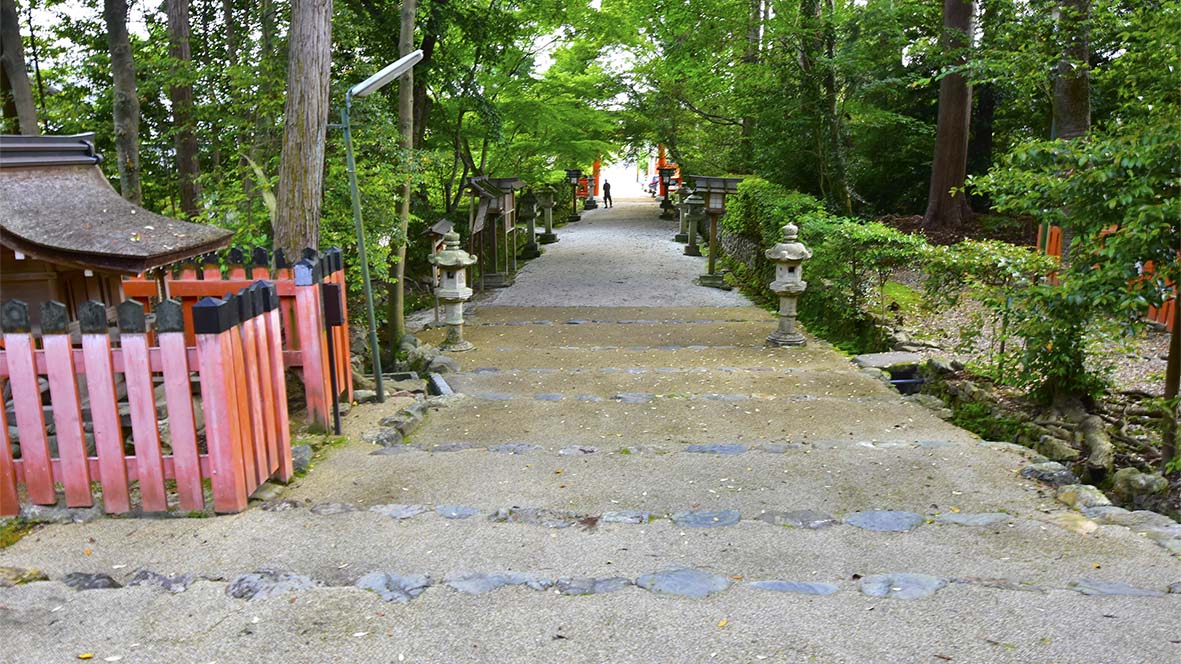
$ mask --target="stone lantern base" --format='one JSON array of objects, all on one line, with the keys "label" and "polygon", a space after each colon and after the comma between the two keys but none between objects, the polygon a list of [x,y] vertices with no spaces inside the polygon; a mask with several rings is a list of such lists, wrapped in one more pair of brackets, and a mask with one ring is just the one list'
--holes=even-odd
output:
[{"label": "stone lantern base", "polygon": [[578,213],[573,213],[568,215],[566,220],[568,224],[569,223],[580,221],[581,217]]},{"label": "stone lantern base", "polygon": [[549,232],[543,232],[538,235],[538,242],[541,244],[550,244],[558,242],[559,240],[557,235],[553,233]]},{"label": "stone lantern base", "polygon": [[724,290],[732,290],[732,287],[726,283],[722,274],[704,274],[697,278],[697,283],[702,286]]},{"label": "stone lantern base", "polygon": [[515,281],[515,275],[505,272],[496,272],[483,275],[483,286],[486,288],[506,288],[512,286]]},{"label": "stone lantern base", "polygon": [[684,249],[683,254],[690,256],[702,256],[702,253],[700,249],[699,245],[694,243],[695,244],[688,244]]},{"label": "stone lantern base", "polygon": [[806,339],[801,333],[793,331],[791,332],[785,332],[778,330],[767,337],[766,341],[770,345],[780,347],[794,347],[806,345]]},{"label": "stone lantern base", "polygon": [[518,254],[521,259],[530,259],[537,258],[542,255],[537,242],[531,241],[522,246]]}]

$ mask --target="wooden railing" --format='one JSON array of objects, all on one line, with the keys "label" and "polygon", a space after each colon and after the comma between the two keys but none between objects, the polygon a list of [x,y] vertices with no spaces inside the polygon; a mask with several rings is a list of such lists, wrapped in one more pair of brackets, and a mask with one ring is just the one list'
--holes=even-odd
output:
[{"label": "wooden railing", "polygon": [[[1039,229],[1037,244],[1038,249],[1046,255],[1060,257],[1062,253],[1062,229],[1057,226],[1043,225]],[[1173,285],[1174,297],[1163,302],[1160,307],[1150,306],[1144,316],[1148,319],[1166,326],[1169,331],[1173,331],[1174,323],[1174,307],[1178,306],[1176,285]],[[1150,262],[1142,267],[1143,277],[1150,277],[1154,272],[1154,266]],[[1055,284],[1059,283],[1058,273],[1054,272],[1047,275],[1049,282]],[[1103,234],[1114,232],[1115,227],[1106,230]]]},{"label": "wooden railing", "polygon": [[[19,514],[19,485],[24,485],[27,500],[34,504],[58,504],[57,485],[63,486],[67,507],[93,506],[92,481],[100,484],[103,508],[110,513],[129,513],[135,496],[144,512],[205,509],[205,480],[211,484],[213,509],[222,513],[242,511],[255,488],[272,477],[287,482],[293,475],[277,291],[275,284],[260,281],[225,299],[204,298],[189,309],[194,344],[187,343],[183,304],[174,300],[161,301],[155,308],[154,330],[148,323],[142,303],[131,299],[118,306],[119,333],[109,331],[105,306],[100,302],[85,302],[80,313],[80,347],[71,339],[65,305],[53,301],[42,305],[41,339],[31,335],[27,305],[16,299],[3,304],[4,351],[0,351],[0,377],[8,380],[17,437],[10,441],[7,407],[0,408],[0,515]],[[40,383],[43,375],[48,383],[48,405]],[[46,426],[47,412],[53,424],[52,436]],[[200,387],[194,395],[194,378]]]},{"label": "wooden railing", "polygon": [[[239,290],[260,279],[274,282],[279,299],[284,365],[299,369],[305,386],[308,422],[326,428],[330,422],[331,393],[325,333],[333,334],[333,355],[337,385],[347,400],[353,401],[353,389],[350,341],[347,324],[325,331],[320,284],[336,284],[342,294],[346,291],[343,261],[339,248],[332,248],[322,253],[309,249],[304,250],[303,259],[292,267],[280,251],[275,251],[273,256],[264,248],[254,248],[248,262],[244,250],[232,249],[219,256],[213,253],[202,258],[201,264],[187,263],[159,281],[140,276],[124,279],[123,286],[125,296],[145,302],[165,297],[180,301],[183,310],[186,342],[191,345],[196,337],[193,328],[193,308],[203,297],[221,297]],[[347,322],[347,305],[342,297],[341,305]],[[301,295],[299,288],[313,286]],[[298,277],[300,268],[304,270],[302,280]],[[315,339],[317,343],[307,343],[307,339]]]}]

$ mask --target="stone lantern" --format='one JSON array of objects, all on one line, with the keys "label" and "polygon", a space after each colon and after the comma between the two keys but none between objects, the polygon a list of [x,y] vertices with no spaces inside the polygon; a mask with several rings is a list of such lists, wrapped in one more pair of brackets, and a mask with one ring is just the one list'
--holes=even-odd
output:
[{"label": "stone lantern", "polygon": [[811,258],[813,252],[797,241],[798,227],[791,222],[783,227],[783,241],[766,251],[765,256],[776,265],[776,278],[770,285],[770,289],[780,297],[780,304],[778,329],[767,338],[768,343],[775,346],[803,346],[806,342],[804,336],[795,329],[797,313],[797,299],[805,291],[807,284],[802,278],[802,263]]},{"label": "stone lantern", "polygon": [[674,237],[674,242],[685,243],[688,241],[688,198],[694,193],[686,188],[682,188],[678,190],[679,200],[678,208],[679,218],[679,231]]},{"label": "stone lantern", "polygon": [[444,350],[454,352],[472,350],[475,346],[463,338],[463,305],[474,293],[466,284],[466,269],[477,262],[477,258],[460,248],[460,235],[452,230],[444,236],[444,250],[429,257],[430,262],[438,267],[442,273],[440,285],[436,292],[445,309],[445,322],[448,327],[447,338],[440,347]]},{"label": "stone lantern", "polygon": [[705,200],[696,192],[685,200],[685,208],[687,212],[688,234],[687,238],[688,242],[683,251],[684,255],[695,256],[702,256],[701,251],[697,243],[697,233],[699,225],[704,216]]},{"label": "stone lantern", "polygon": [[536,237],[536,209],[538,201],[534,193],[529,189],[519,202],[518,216],[526,223],[526,242],[521,249],[520,257],[524,259],[536,258],[541,256]]},{"label": "stone lantern", "polygon": [[581,170],[577,169],[566,169],[566,181],[572,186],[572,212],[567,218],[567,223],[578,222],[581,218],[578,213],[577,204],[577,193],[582,174]]},{"label": "stone lantern", "polygon": [[670,199],[669,194],[670,185],[676,174],[677,169],[673,167],[660,167],[658,171],[661,185],[662,197],[660,204],[662,211],[659,218],[663,220],[670,220],[674,218],[674,205]]},{"label": "stone lantern", "polygon": [[537,201],[539,206],[543,212],[544,218],[545,232],[539,235],[538,240],[539,244],[549,244],[558,242],[558,238],[553,231],[553,209],[555,206],[555,189],[548,185],[541,188],[537,193]]}]

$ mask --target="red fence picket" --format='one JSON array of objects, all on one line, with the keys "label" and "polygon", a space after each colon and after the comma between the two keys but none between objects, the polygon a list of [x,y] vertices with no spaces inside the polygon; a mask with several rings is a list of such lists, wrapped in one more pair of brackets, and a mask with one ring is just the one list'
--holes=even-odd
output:
[{"label": "red fence picket", "polygon": [[[313,315],[320,321],[323,317],[313,313],[311,298],[298,298],[294,271],[281,251],[274,252],[274,264],[272,268],[270,252],[256,247],[251,253],[248,267],[245,252],[232,248],[219,260],[217,255],[205,255],[200,271],[195,264],[186,264],[163,280],[167,297],[178,300],[183,308],[185,342],[190,345],[195,343],[192,309],[199,300],[208,297],[219,298],[248,286],[255,280],[268,280],[274,282],[278,295],[278,318],[282,340],[282,366],[298,368],[303,374],[307,397],[308,421],[325,427],[330,421],[330,386],[326,360],[326,340],[322,334],[302,329]],[[309,261],[315,273],[316,284],[335,283],[345,289],[344,267],[340,249],[332,248],[322,253],[305,249],[303,260]],[[352,369],[348,328],[344,326],[332,330],[337,384],[349,402],[353,400]],[[159,282],[140,276],[123,279],[125,296],[145,302],[159,298]],[[304,344],[302,335],[311,335],[319,340],[316,344]],[[319,377],[313,381],[308,380],[308,375]],[[308,369],[309,362],[319,368]]]},{"label": "red fence picket", "polygon": [[[92,480],[101,482],[103,508],[110,513],[130,512],[134,494],[146,513],[170,510],[168,479],[175,481],[176,506],[185,511],[205,508],[204,479],[212,483],[214,511],[233,512],[244,509],[249,494],[271,477],[285,482],[293,476],[278,316],[279,298],[274,284],[260,282],[224,299],[205,298],[186,310],[179,301],[164,300],[155,309],[155,330],[149,328],[142,304],[131,299],[119,306],[118,346],[113,348],[102,303],[88,302],[80,309],[81,348],[71,345],[64,305],[52,301],[43,307],[41,349],[30,332],[27,305],[15,300],[3,304],[4,349],[0,351],[0,377],[11,383],[17,440],[10,440],[7,411],[0,407],[0,515],[19,514],[20,484],[31,504],[57,504],[56,483],[63,486],[67,505],[75,507],[93,505]],[[46,376],[56,452],[51,449],[40,377]],[[126,453],[121,405],[129,417],[133,453]],[[189,315],[196,345],[185,344],[185,315]],[[201,402],[194,400],[191,374],[199,375]],[[199,402],[205,428],[199,430],[196,415]],[[89,428],[94,449],[87,449]],[[16,441],[19,459],[11,452]]]}]

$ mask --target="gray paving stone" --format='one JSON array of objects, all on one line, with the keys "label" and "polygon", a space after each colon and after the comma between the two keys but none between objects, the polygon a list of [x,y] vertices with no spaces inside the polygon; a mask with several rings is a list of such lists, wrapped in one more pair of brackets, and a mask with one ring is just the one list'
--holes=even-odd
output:
[{"label": "gray paving stone", "polygon": [[510,393],[494,392],[481,392],[473,395],[475,398],[492,401],[509,401],[513,399],[514,395]]},{"label": "gray paving stone", "polygon": [[727,511],[709,512],[693,511],[678,513],[671,516],[672,521],[681,526],[699,528],[707,528],[731,526],[737,524],[741,519],[741,515],[738,511],[728,510]]},{"label": "gray paving stone", "polygon": [[1078,483],[1078,477],[1061,463],[1051,461],[1040,463],[1032,463],[1023,468],[1020,473],[1022,477],[1035,480],[1053,486],[1071,485]]},{"label": "gray paving stone", "polygon": [[1152,597],[1162,597],[1167,593],[1157,590],[1140,588],[1121,582],[1117,582],[1083,579],[1070,584],[1071,589],[1088,596],[1129,596]]},{"label": "gray paving stone", "polygon": [[867,596],[897,599],[918,599],[930,596],[947,585],[947,581],[941,578],[923,574],[898,573],[866,576],[860,580],[860,591]]},{"label": "gray paving stone", "polygon": [[565,397],[559,393],[543,393],[535,395],[534,399],[537,401],[555,402],[562,401]]},{"label": "gray paving stone", "polygon": [[582,515],[564,511],[541,508],[526,508],[513,506],[513,507],[499,509],[489,517],[489,521],[504,523],[517,523],[539,525],[549,528],[563,528],[570,527],[586,517]]},{"label": "gray paving stone", "polygon": [[396,456],[413,452],[422,451],[421,447],[417,445],[401,444],[389,447],[384,447],[370,452],[370,456]]},{"label": "gray paving stone", "polygon": [[586,577],[574,577],[572,578],[559,578],[556,582],[556,588],[560,594],[578,596],[610,593],[625,589],[633,584],[631,580],[623,577],[594,578]]},{"label": "gray paving stone", "polygon": [[489,448],[489,452],[503,453],[516,455],[532,452],[543,449],[539,445],[524,443],[511,443],[507,444],[496,445]]},{"label": "gray paving stone", "polygon": [[314,514],[322,516],[329,516],[358,511],[354,505],[342,503],[327,502],[318,504],[313,507],[309,510]]},{"label": "gray paving stone", "polygon": [[403,433],[395,427],[389,427],[385,428],[372,430],[362,435],[362,441],[379,445],[383,447],[390,447],[399,446],[403,443],[404,437]]},{"label": "gray paving stone", "polygon": [[430,511],[430,508],[424,505],[388,504],[382,505],[374,505],[368,510],[397,520],[409,519],[424,513]]},{"label": "gray paving stone", "polygon": [[436,506],[435,511],[438,515],[448,519],[466,519],[477,515],[480,513],[479,509],[470,506],[454,505],[448,506]]},{"label": "gray paving stone", "polygon": [[936,521],[943,523],[975,527],[984,527],[991,526],[1006,522],[1010,519],[1009,515],[1002,513],[979,513],[975,514],[963,513],[944,513],[936,516]]},{"label": "gray paving stone", "polygon": [[1181,594],[1181,581],[1173,583],[1168,587],[1168,593],[1173,594]]},{"label": "gray paving stone", "polygon": [[734,455],[746,453],[748,449],[745,445],[734,443],[714,443],[712,444],[696,444],[690,445],[685,448],[685,452],[694,453],[714,454],[723,455]]},{"label": "gray paving stone", "polygon": [[430,450],[432,452],[453,452],[479,448],[479,446],[475,444],[467,442],[454,442],[450,443],[442,443],[434,445]]},{"label": "gray paving stone", "polygon": [[709,595],[720,592],[728,588],[731,582],[725,577],[712,574],[698,570],[686,568],[672,568],[641,576],[635,582],[637,586],[658,594],[666,594],[697,598],[703,598]]},{"label": "gray paving stone", "polygon": [[840,589],[835,585],[827,583],[778,580],[755,581],[748,585],[756,588],[779,592],[798,593],[818,595],[830,595],[835,593]]},{"label": "gray paving stone", "polygon": [[635,510],[621,510],[617,511],[606,512],[600,517],[601,522],[606,523],[641,524],[648,522],[651,518],[650,512]]},{"label": "gray paving stone", "polygon": [[497,368],[488,367],[484,368],[477,368],[472,371],[472,373],[477,374],[495,374],[501,372],[501,370]]},{"label": "gray paving stone", "polygon": [[637,393],[627,392],[625,393],[617,393],[613,398],[618,401],[625,404],[644,404],[652,402],[656,396],[650,393]]},{"label": "gray paving stone", "polygon": [[389,572],[376,571],[367,574],[358,579],[355,585],[359,588],[376,592],[384,601],[391,602],[406,603],[422,594],[433,583],[430,577],[425,575],[399,575]]},{"label": "gray paving stone", "polygon": [[137,572],[128,583],[128,587],[137,586],[147,586],[160,588],[174,594],[184,592],[198,577],[192,574],[176,575],[166,575],[144,569]]},{"label": "gray paving stone", "polygon": [[233,578],[227,587],[226,592],[230,597],[249,600],[263,599],[284,593],[305,590],[322,585],[309,577],[273,569],[261,569],[253,573],[241,574]]},{"label": "gray paving stone", "polygon": [[756,448],[762,451],[773,454],[782,454],[790,451],[803,449],[805,446],[800,443],[765,443],[760,445]]},{"label": "gray paving stone", "polygon": [[457,591],[467,594],[478,595],[507,586],[525,586],[533,590],[542,591],[554,586],[553,580],[529,573],[513,572],[495,572],[493,573],[460,573],[447,576],[444,580],[444,584]]},{"label": "gray paving stone", "polygon": [[588,402],[595,403],[600,402],[604,399],[598,396],[589,394],[580,394],[576,396],[576,400],[580,402]]},{"label": "gray paving stone", "polygon": [[878,510],[874,511],[855,512],[845,517],[845,523],[867,530],[879,532],[905,532],[913,529],[923,524],[924,517],[916,513],[901,511]]},{"label": "gray paving stone", "polygon": [[104,573],[89,573],[75,572],[66,574],[62,580],[64,584],[73,589],[79,591],[101,589],[113,589],[123,587],[110,576]]},{"label": "gray paving stone", "polygon": [[835,526],[839,522],[834,516],[810,510],[784,512],[778,511],[765,512],[756,518],[773,525],[810,529],[820,529]]},{"label": "gray paving stone", "polygon": [[704,394],[699,397],[702,400],[729,402],[737,402],[749,400],[749,395],[743,394],[732,394],[711,393],[707,394]]},{"label": "gray paving stone", "polygon": [[559,450],[558,454],[565,456],[582,456],[596,453],[598,449],[592,446],[572,445]]},{"label": "gray paving stone", "polygon": [[963,577],[950,579],[952,583],[977,585],[983,587],[1002,590],[1044,593],[1048,591],[1043,587],[1035,585],[1031,583],[1004,578],[984,577]]},{"label": "gray paving stone", "polygon": [[937,449],[957,446],[960,444],[947,441],[929,440],[917,441],[916,445],[921,448]]}]

